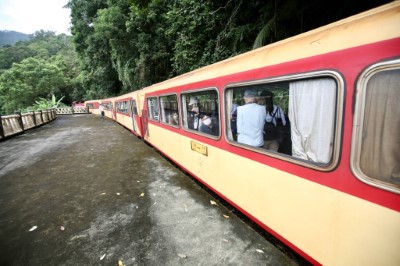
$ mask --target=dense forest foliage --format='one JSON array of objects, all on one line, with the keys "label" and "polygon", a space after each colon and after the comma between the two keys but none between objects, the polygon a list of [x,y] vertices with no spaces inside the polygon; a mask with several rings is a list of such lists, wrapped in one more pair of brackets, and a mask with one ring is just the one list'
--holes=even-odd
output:
[{"label": "dense forest foliage", "polygon": [[97,98],[131,91],[242,53],[329,23],[379,5],[386,1],[363,0],[353,1],[335,0],[331,1],[309,0],[272,0],[268,1],[258,0],[249,1],[241,0],[102,0],[94,1],[70,0],[68,6],[71,10],[72,32],[76,49],[82,64],[82,80],[84,84],[86,98]]},{"label": "dense forest foliage", "polygon": [[[138,89],[213,63],[318,27],[391,1],[373,0],[358,0],[354,1],[334,0],[330,1],[308,0],[272,0],[268,1],[218,0],[69,0],[67,7],[71,9],[72,37],[63,35],[41,36],[49,33],[42,32],[33,37],[27,44],[21,43],[0,50],[0,104],[3,112],[27,106],[38,97],[49,97],[52,93],[58,98],[65,96],[65,101],[93,99],[117,95]],[[48,37],[48,43],[40,42],[40,38]]]}]

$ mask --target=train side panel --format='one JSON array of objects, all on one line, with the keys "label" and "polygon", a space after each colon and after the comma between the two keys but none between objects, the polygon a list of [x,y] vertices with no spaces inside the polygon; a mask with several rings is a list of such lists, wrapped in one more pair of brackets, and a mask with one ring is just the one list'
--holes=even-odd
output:
[{"label": "train side panel", "polygon": [[[188,172],[235,206],[312,262],[330,265],[399,265],[400,255],[397,251],[400,246],[400,198],[398,194],[374,188],[359,181],[350,170],[350,148],[352,129],[352,110],[356,81],[361,72],[370,65],[400,56],[400,38],[360,46],[262,68],[227,76],[160,90],[153,88],[147,91],[146,99],[155,98],[173,92],[180,94],[203,88],[218,87],[220,107],[226,103],[224,88],[234,83],[251,83],[253,79],[258,84],[260,80],[274,79],[281,76],[301,75],[327,70],[335,72],[343,79],[343,86],[337,93],[343,93],[336,108],[340,109],[337,116],[340,122],[337,126],[336,138],[341,146],[334,147],[338,160],[329,170],[315,170],[303,165],[297,165],[271,154],[265,155],[228,144],[224,134],[217,140],[181,128],[178,130],[151,119],[147,122],[145,139]],[[226,112],[221,108],[221,121],[222,133],[226,132]],[[246,64],[253,64],[250,58]]]}]

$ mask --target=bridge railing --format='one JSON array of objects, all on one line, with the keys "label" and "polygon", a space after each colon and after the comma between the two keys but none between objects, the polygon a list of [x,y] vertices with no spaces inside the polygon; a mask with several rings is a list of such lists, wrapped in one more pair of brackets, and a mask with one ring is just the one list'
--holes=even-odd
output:
[{"label": "bridge railing", "polygon": [[47,123],[54,120],[56,117],[56,109],[50,109],[41,111],[43,110],[21,114],[23,113],[17,112],[12,115],[8,115],[0,116],[0,140],[3,140],[8,137],[21,133],[25,131],[33,128]]},{"label": "bridge railing", "polygon": [[77,106],[73,107],[60,107],[56,109],[58,115],[71,114],[85,114],[89,113],[89,111],[88,107],[82,106]]}]

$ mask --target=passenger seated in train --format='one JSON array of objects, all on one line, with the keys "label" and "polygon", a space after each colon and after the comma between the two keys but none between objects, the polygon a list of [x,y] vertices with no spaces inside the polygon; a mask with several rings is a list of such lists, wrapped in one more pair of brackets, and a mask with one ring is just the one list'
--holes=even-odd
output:
[{"label": "passenger seated in train", "polygon": [[199,130],[200,132],[216,136],[220,135],[219,134],[219,127],[217,123],[211,119],[211,117],[207,115],[204,115],[201,120],[201,126],[200,124]]},{"label": "passenger seated in train", "polygon": [[263,131],[266,115],[266,111],[265,107],[257,104],[258,93],[255,88],[250,88],[245,90],[243,100],[244,98],[245,105],[237,107],[237,124],[238,142],[256,147],[262,147],[264,144]]},{"label": "passenger seated in train", "polygon": [[170,120],[170,124],[178,126],[179,124],[179,117],[177,112],[173,112],[173,113]]}]

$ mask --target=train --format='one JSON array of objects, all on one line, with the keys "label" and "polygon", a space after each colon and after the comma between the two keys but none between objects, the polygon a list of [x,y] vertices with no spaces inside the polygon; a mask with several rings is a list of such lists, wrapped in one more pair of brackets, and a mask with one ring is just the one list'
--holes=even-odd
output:
[{"label": "train", "polygon": [[[242,54],[138,90],[116,97],[86,101],[85,105],[92,114],[99,115],[99,105],[103,106],[105,116],[125,127],[257,224],[314,265],[400,265],[400,1],[396,1],[313,30]],[[275,123],[277,150],[243,141],[243,107],[249,94],[254,104],[260,106],[274,105],[283,112],[279,125]]]}]

